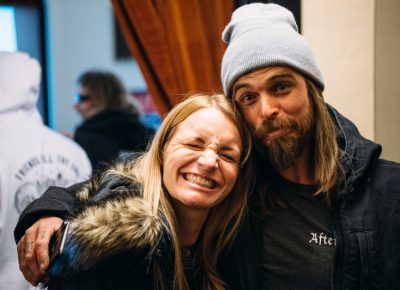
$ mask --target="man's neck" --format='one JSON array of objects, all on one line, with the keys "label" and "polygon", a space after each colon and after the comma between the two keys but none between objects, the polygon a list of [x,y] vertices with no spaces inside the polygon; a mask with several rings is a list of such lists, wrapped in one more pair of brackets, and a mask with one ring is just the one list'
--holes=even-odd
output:
[{"label": "man's neck", "polygon": [[284,178],[292,182],[300,184],[306,184],[310,185],[312,184],[316,184],[315,177],[314,167],[311,156],[309,146],[306,146],[295,164],[288,168],[283,170],[277,170],[278,174]]}]

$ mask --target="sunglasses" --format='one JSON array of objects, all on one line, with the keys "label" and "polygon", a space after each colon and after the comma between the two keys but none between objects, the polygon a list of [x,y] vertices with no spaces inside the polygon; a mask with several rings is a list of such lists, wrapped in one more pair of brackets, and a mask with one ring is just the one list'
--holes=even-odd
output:
[{"label": "sunglasses", "polygon": [[74,101],[79,103],[87,101],[91,99],[91,97],[87,95],[84,95],[76,94],[74,98],[76,100]]}]

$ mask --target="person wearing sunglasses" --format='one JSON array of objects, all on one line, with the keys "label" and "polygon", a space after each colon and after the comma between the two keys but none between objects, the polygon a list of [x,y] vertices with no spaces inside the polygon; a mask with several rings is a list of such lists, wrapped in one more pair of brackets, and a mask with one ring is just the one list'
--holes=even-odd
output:
[{"label": "person wearing sunglasses", "polygon": [[142,151],[146,148],[149,137],[153,135],[153,130],[144,126],[139,119],[139,111],[135,105],[128,100],[126,91],[122,83],[118,77],[111,72],[95,70],[90,70],[82,74],[78,79],[78,92],[75,98],[74,109],[83,117],[84,121],[76,130],[74,136],[75,141],[81,145],[87,153],[92,164],[93,169],[97,170],[101,168],[106,164],[112,161],[124,152],[137,151]]}]

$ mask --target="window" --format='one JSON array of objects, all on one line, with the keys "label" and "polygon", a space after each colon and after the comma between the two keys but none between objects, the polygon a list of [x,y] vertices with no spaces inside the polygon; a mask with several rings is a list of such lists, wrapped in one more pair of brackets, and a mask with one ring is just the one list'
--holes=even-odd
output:
[{"label": "window", "polygon": [[42,68],[42,77],[41,86],[38,104],[38,108],[45,123],[48,124],[48,108],[47,85],[47,78],[45,45],[44,36],[45,38],[44,27],[44,8],[41,0],[0,0],[0,51],[19,51],[28,53],[32,57],[38,60]]},{"label": "window", "polygon": [[15,18],[15,7],[1,6],[0,7],[0,51],[16,51],[17,49],[16,27]]}]

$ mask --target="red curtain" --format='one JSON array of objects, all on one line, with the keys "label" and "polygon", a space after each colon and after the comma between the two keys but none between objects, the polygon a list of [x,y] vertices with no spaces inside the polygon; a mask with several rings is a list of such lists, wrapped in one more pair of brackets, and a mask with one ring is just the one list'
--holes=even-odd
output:
[{"label": "red curtain", "polygon": [[113,5],[117,19],[128,45],[143,74],[149,90],[159,111],[163,115],[167,112],[188,93],[221,91],[220,72],[220,65],[225,46],[221,39],[221,34],[230,17],[234,7],[234,0],[112,0]]}]

